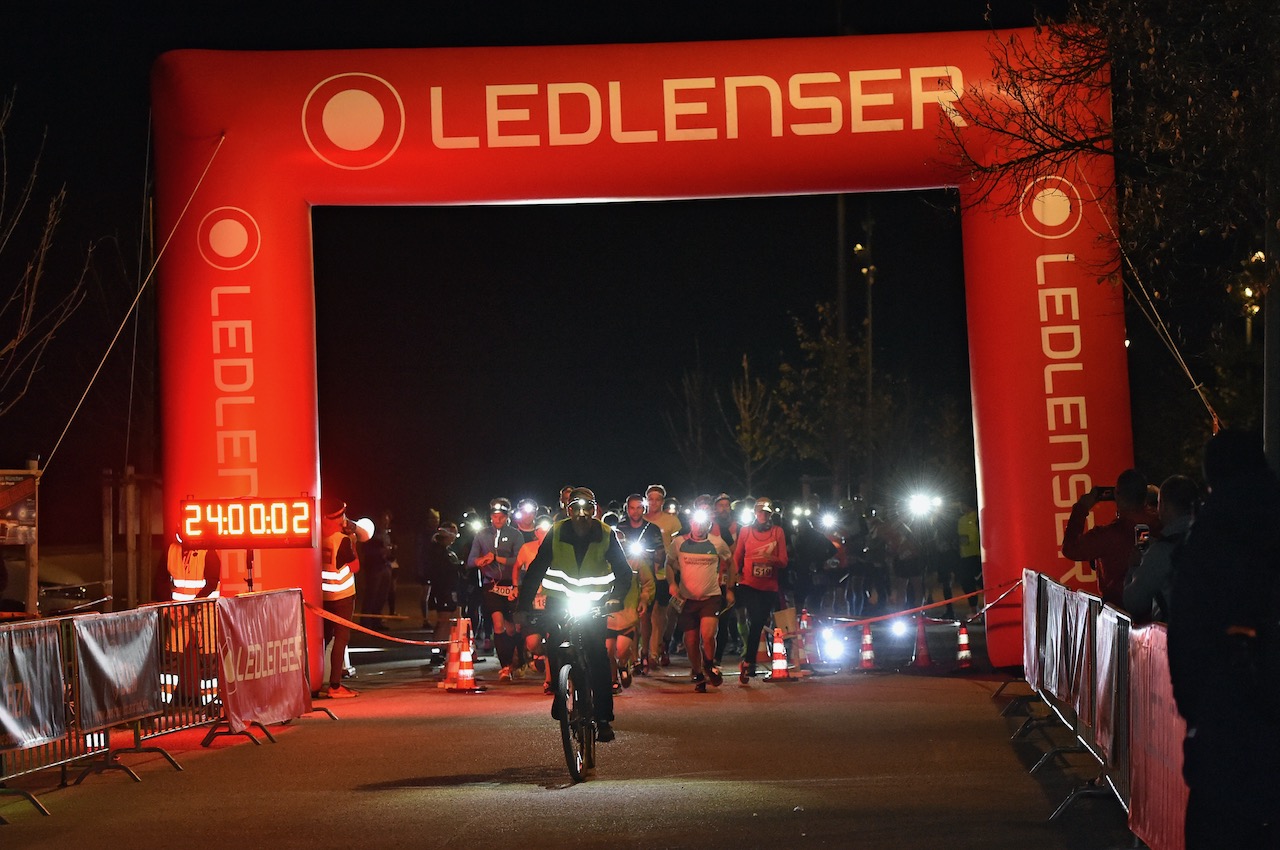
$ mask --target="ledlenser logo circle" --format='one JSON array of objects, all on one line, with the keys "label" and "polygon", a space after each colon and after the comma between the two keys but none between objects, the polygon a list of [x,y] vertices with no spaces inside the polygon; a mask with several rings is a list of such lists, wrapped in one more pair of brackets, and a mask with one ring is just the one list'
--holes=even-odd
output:
[{"label": "ledlenser logo circle", "polygon": [[261,233],[256,221],[249,213],[238,207],[224,206],[212,210],[202,219],[197,232],[198,249],[205,261],[215,268],[228,271],[240,269],[252,262],[261,248]]},{"label": "ledlenser logo circle", "polygon": [[1031,183],[1024,191],[1020,203],[1020,214],[1023,224],[1031,232],[1045,239],[1059,239],[1070,235],[1081,223],[1083,216],[1083,206],[1079,191],[1068,179],[1056,175],[1039,178]]},{"label": "ledlenser logo circle", "polygon": [[347,73],[330,77],[314,87],[305,100],[302,113],[302,131],[307,144],[318,157],[329,164],[342,169],[359,170],[372,168],[386,161],[398,148],[403,138],[405,126],[404,105],[398,93],[385,79],[366,73]]}]

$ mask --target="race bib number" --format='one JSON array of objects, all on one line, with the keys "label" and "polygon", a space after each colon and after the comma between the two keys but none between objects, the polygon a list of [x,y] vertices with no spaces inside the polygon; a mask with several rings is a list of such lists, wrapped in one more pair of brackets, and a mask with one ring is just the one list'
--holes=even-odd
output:
[{"label": "race bib number", "polygon": [[751,573],[754,577],[766,579],[772,578],[774,574],[774,564],[766,562],[753,562],[751,569]]},{"label": "race bib number", "polygon": [[518,594],[518,588],[513,586],[501,585],[495,585],[489,588],[490,593],[491,592],[508,599],[515,599]]},{"label": "race bib number", "polygon": [[534,608],[537,610],[545,610],[547,606],[547,599],[545,595],[540,593],[535,596],[534,603]]}]

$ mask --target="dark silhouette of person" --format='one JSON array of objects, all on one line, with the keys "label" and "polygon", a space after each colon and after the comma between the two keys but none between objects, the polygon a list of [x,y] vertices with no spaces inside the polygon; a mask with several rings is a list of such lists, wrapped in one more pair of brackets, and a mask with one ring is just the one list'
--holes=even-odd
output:
[{"label": "dark silhouette of person", "polygon": [[1172,687],[1177,708],[1186,721],[1183,774],[1190,792],[1185,822],[1186,848],[1280,848],[1280,785],[1274,777],[1280,758],[1280,707],[1267,697],[1275,683],[1267,675],[1261,640],[1280,615],[1275,609],[1274,591],[1280,555],[1280,482],[1267,464],[1258,435],[1224,430],[1207,443],[1204,453],[1204,474],[1208,493],[1183,544],[1174,555],[1173,603],[1168,625],[1168,652]]}]

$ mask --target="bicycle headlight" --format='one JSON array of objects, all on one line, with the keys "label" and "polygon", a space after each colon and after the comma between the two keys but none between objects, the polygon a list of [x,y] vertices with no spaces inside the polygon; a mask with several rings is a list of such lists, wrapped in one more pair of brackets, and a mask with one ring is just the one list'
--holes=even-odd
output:
[{"label": "bicycle headlight", "polygon": [[584,596],[576,595],[569,596],[567,606],[570,616],[577,618],[585,615],[590,609],[590,599]]}]

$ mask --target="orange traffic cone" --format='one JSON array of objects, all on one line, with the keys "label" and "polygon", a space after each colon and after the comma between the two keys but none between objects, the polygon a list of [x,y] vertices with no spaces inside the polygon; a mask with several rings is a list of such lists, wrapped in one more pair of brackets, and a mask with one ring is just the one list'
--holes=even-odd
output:
[{"label": "orange traffic cone", "polygon": [[913,656],[912,666],[916,668],[928,668],[932,667],[932,663],[929,653],[925,625],[925,621],[923,616],[917,616],[917,624],[918,622],[915,650]]},{"label": "orange traffic cone", "polygon": [[872,631],[870,624],[864,624],[863,629],[861,643],[861,648],[860,669],[865,670],[872,670],[876,669],[875,655],[873,645]]},{"label": "orange traffic cone", "polygon": [[791,679],[788,667],[784,633],[781,628],[775,628],[773,634],[773,642],[771,672],[766,681],[782,681]]},{"label": "orange traffic cone", "polygon": [[969,643],[969,637],[966,625],[962,623],[959,626],[958,636],[957,659],[957,669],[965,669],[972,667],[972,656]]},{"label": "orange traffic cone", "polygon": [[456,684],[445,689],[455,692],[476,692],[483,689],[475,682],[473,661],[474,647],[474,637],[469,619],[463,619],[459,627],[460,637],[460,655],[459,666]]},{"label": "orange traffic cone", "polygon": [[816,654],[816,648],[813,643],[815,636],[812,626],[812,617],[806,610],[802,610],[798,623],[797,639],[794,643],[795,660],[796,666],[803,670],[810,670],[812,666],[811,655]]},{"label": "orange traffic cone", "polygon": [[455,620],[450,636],[449,650],[447,660],[445,677],[438,684],[439,689],[451,689],[457,685],[461,658],[461,645],[460,630],[464,621],[460,618]]},{"label": "orange traffic cone", "polygon": [[798,632],[793,643],[794,658],[796,666],[803,670],[807,670],[811,668],[808,642],[812,639],[813,632],[802,627]]}]

